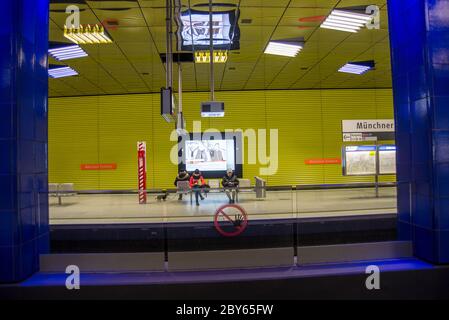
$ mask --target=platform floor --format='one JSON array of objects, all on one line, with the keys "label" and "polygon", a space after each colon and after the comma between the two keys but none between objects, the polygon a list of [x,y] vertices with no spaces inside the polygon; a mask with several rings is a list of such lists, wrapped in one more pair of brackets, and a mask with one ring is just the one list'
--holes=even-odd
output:
[{"label": "platform floor", "polygon": [[[212,221],[216,211],[221,206],[229,202],[224,192],[208,193],[207,198],[197,207],[195,203],[191,204],[189,195],[184,196],[184,200],[178,202],[177,195],[171,194],[166,201],[158,201],[154,195],[148,196],[148,203],[144,205],[139,205],[137,195],[133,194],[112,194],[78,195],[62,198],[62,205],[58,205],[58,198],[50,197],[50,224],[54,225],[65,224],[95,224],[183,222]],[[281,219],[343,216],[375,214],[387,214],[396,213],[396,188],[382,188],[379,192],[379,197],[375,197],[375,189],[314,190],[300,191],[268,191],[266,199],[256,199],[254,192],[241,192],[239,198],[239,204],[247,212],[249,220],[256,219]],[[228,209],[227,213],[236,214],[235,209]]]}]

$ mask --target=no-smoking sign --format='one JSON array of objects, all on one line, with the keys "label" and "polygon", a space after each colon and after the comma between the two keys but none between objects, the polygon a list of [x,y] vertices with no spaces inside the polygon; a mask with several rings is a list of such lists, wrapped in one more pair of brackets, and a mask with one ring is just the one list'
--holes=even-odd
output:
[{"label": "no-smoking sign", "polygon": [[234,204],[227,204],[229,205],[224,205],[218,208],[215,214],[214,219],[214,225],[217,231],[222,235],[226,237],[234,237],[240,235],[246,228],[248,224],[248,217],[246,212],[241,206]]}]

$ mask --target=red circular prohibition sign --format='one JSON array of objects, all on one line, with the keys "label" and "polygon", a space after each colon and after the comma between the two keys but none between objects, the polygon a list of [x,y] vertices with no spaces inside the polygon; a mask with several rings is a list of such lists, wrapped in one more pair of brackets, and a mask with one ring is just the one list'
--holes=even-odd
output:
[{"label": "red circular prohibition sign", "polygon": [[[214,225],[216,229],[222,236],[229,237],[234,237],[240,235],[246,228],[248,224],[248,217],[246,212],[241,206],[234,204],[227,204],[219,207],[215,213],[214,220]],[[232,231],[225,231],[219,222],[219,217],[223,217],[225,221],[227,221],[231,227],[233,225]],[[233,219],[230,214],[224,211],[228,208],[232,208],[236,209],[240,213],[235,214]]]}]

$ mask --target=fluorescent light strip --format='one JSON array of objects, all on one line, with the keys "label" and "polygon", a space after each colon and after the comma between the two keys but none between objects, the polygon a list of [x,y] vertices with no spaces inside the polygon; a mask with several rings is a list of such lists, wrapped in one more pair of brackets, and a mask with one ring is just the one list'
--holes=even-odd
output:
[{"label": "fluorescent light strip", "polygon": [[332,18],[334,17],[329,17],[326,21],[325,23],[332,23],[345,26],[352,27],[363,27],[364,25],[364,23],[352,22],[345,21],[341,21],[337,19]]},{"label": "fluorescent light strip", "polygon": [[68,74],[52,75],[51,74],[51,78],[56,79],[60,78],[74,76],[78,74],[74,73],[66,73]]},{"label": "fluorescent light strip", "polygon": [[360,69],[354,68],[341,68],[339,71],[345,72],[348,71],[361,72],[369,70],[371,68],[358,68]]},{"label": "fluorescent light strip", "polygon": [[64,57],[78,55],[87,55],[86,52],[82,51],[77,51],[75,52],[69,52],[57,54],[52,54],[53,56],[58,57]]},{"label": "fluorescent light strip", "polygon": [[266,49],[267,53],[284,53],[295,54],[301,50],[298,49],[293,49],[285,48],[286,49],[281,48],[271,47],[273,46],[269,47],[268,46],[267,51]]},{"label": "fluorescent light strip", "polygon": [[85,54],[82,54],[78,55],[73,55],[62,57],[60,57],[56,60],[63,61],[73,59],[86,57],[89,55]]},{"label": "fluorescent light strip", "polygon": [[73,29],[69,29],[65,28],[64,32],[64,36],[70,40],[78,44],[95,44],[108,43],[112,43],[112,40],[104,33],[104,29],[95,25],[93,28],[89,26],[87,28]]},{"label": "fluorescent light strip", "polygon": [[343,67],[352,68],[359,69],[363,68],[361,69],[366,68],[372,68],[369,66],[356,64],[352,63],[349,63],[347,64]]},{"label": "fluorescent light strip", "polygon": [[331,13],[321,25],[321,28],[331,29],[340,31],[356,33],[369,22],[373,18],[369,15],[355,13],[347,11],[333,10]]},{"label": "fluorescent light strip", "polygon": [[350,71],[343,71],[343,70],[339,72],[353,74],[360,75],[364,73],[365,72]]},{"label": "fluorescent light strip", "polygon": [[50,53],[52,56],[57,56],[55,57],[59,56],[70,55],[82,53],[84,54],[85,52],[82,50],[73,50],[69,51],[61,51]]},{"label": "fluorescent light strip", "polygon": [[360,27],[358,26],[349,26],[335,23],[331,22],[324,22],[323,25],[326,26],[340,28],[350,30],[360,30]]},{"label": "fluorescent light strip", "polygon": [[372,67],[363,65],[360,65],[348,63],[349,64],[347,64],[339,69],[338,71],[341,72],[355,74],[362,74],[372,69]]},{"label": "fluorescent light strip", "polygon": [[330,26],[322,24],[320,27],[322,28],[329,29],[337,30],[342,31],[356,33],[358,32],[358,30],[352,29],[343,28]]},{"label": "fluorescent light strip", "polygon": [[371,68],[369,67],[361,67],[363,66],[358,67],[352,66],[346,66],[348,65],[344,66],[340,69],[349,70],[356,70],[354,71],[367,70]]},{"label": "fluorescent light strip", "polygon": [[66,74],[70,74],[75,73],[74,71],[70,70],[63,70],[59,71],[59,70],[57,71],[51,71],[52,76],[53,75]]},{"label": "fluorescent light strip", "polygon": [[[196,51],[194,55],[195,57],[195,63],[210,63],[210,52],[208,51]],[[227,51],[219,50],[216,51],[214,51],[213,55],[215,64],[216,63],[224,63],[227,61],[228,57]]]},{"label": "fluorescent light strip", "polygon": [[57,60],[61,61],[78,58],[89,56],[88,55],[82,48],[77,45],[71,45],[71,46],[49,49],[49,54],[54,58]]},{"label": "fluorescent light strip", "polygon": [[48,70],[49,76],[52,78],[58,78],[72,76],[78,75],[78,73],[74,70],[71,68],[67,66],[68,67],[60,67]]},{"label": "fluorescent light strip", "polygon": [[362,20],[366,22],[370,21],[373,18],[369,15],[361,14],[345,11],[335,10],[333,10],[331,14],[333,15],[345,17],[349,18]]},{"label": "fluorescent light strip", "polygon": [[68,51],[77,50],[82,49],[77,45],[72,45],[68,46],[62,47],[50,49],[48,51],[51,53],[63,52]]},{"label": "fluorescent light strip", "polygon": [[353,19],[339,16],[331,15],[329,16],[328,16],[327,20],[332,20],[341,22],[354,23],[364,25],[367,23],[363,20],[355,19]]},{"label": "fluorescent light strip", "polygon": [[64,60],[71,59],[79,57],[84,57],[88,55],[84,52],[78,52],[76,53],[71,53],[65,54],[53,55],[55,59],[60,60]]},{"label": "fluorescent light strip", "polygon": [[265,50],[264,53],[268,54],[279,55],[283,56],[294,57],[301,51],[303,47],[302,46],[298,44],[294,44],[284,43],[274,41],[270,41]]},{"label": "fluorescent light strip", "polygon": [[348,67],[342,67],[341,70],[352,70],[356,71],[365,70],[372,69],[367,67],[362,68]]}]

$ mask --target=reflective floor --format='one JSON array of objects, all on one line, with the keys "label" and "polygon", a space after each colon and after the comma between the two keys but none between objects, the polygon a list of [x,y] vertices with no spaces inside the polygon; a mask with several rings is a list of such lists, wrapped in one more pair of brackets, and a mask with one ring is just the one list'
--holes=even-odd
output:
[{"label": "reflective floor", "polygon": [[[147,204],[143,205],[138,204],[138,196],[134,194],[102,194],[76,195],[62,198],[62,204],[59,206],[57,197],[50,197],[50,224],[89,224],[185,222],[212,221],[217,209],[228,203],[228,199],[223,192],[210,192],[204,200],[200,201],[200,206],[196,206],[194,199],[192,204],[189,195],[185,195],[183,200],[179,202],[177,194],[170,194],[165,201],[156,199],[156,195],[149,195]],[[265,199],[258,199],[253,191],[240,192],[238,205],[246,211],[249,220],[256,219],[279,219],[340,216],[396,213],[396,188],[381,188],[377,197],[374,189],[359,189],[280,191],[268,191]]]}]

